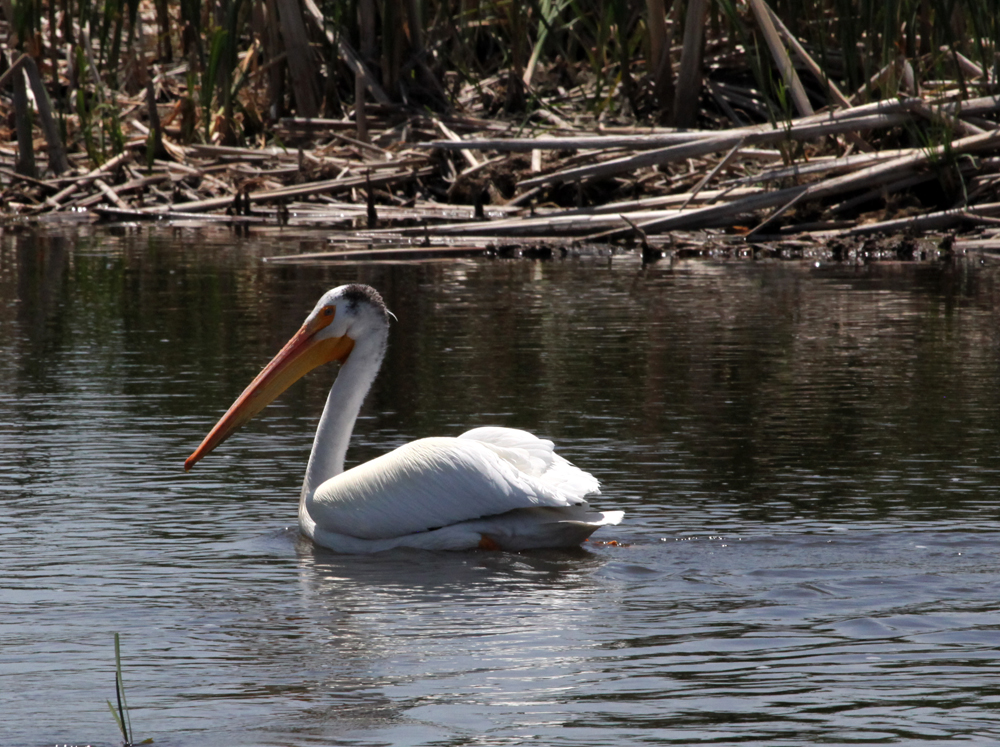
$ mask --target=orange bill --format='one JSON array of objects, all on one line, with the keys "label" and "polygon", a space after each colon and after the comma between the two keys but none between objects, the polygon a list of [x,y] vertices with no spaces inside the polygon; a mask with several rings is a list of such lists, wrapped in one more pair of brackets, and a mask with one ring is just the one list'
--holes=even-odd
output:
[{"label": "orange bill", "polygon": [[332,321],[333,306],[329,313],[307,321],[243,392],[197,448],[185,462],[185,470],[190,470],[193,466],[263,409],[292,384],[311,370],[325,363],[336,360],[342,363],[347,359],[354,346],[354,340],[347,336],[316,339],[316,333]]}]

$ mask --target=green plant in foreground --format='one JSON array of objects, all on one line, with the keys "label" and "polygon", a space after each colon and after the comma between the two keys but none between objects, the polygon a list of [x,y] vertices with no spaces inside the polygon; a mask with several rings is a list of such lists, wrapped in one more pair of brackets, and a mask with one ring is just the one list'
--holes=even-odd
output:
[{"label": "green plant in foreground", "polygon": [[[124,742],[124,747],[131,747],[135,744],[132,739],[132,731],[124,689],[122,675],[119,635],[116,631],[114,635],[116,671],[116,688],[117,710],[110,700],[106,702],[122,734]],[[151,744],[153,739],[149,738],[138,744]]]}]

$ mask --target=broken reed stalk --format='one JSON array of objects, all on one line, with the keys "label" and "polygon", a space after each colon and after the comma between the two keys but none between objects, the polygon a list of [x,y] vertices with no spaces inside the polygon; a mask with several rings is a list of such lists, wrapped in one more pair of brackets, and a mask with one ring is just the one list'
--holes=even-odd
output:
[{"label": "broken reed stalk", "polygon": [[[832,178],[807,187],[798,187],[770,193],[770,199],[748,198],[743,206],[738,201],[721,206],[735,212],[746,212],[750,210],[749,203],[754,203],[753,210],[767,209],[793,199],[820,200],[861,188],[885,183],[905,172],[911,171],[943,156],[946,150],[955,155],[1000,146],[1000,130],[966,138],[869,167],[858,172]],[[641,224],[642,228],[650,233],[687,227],[722,216],[719,206],[711,206],[683,215],[671,216]]]},{"label": "broken reed stalk", "polygon": [[810,162],[761,171],[751,175],[729,179],[720,182],[720,186],[731,186],[751,184],[762,184],[787,179],[799,178],[833,172],[850,172],[869,164],[882,162],[901,157],[917,151],[919,149],[898,149],[886,151],[846,155],[840,157],[814,160]]},{"label": "broken reed stalk", "polygon": [[646,167],[662,165],[676,161],[705,155],[731,148],[742,140],[749,145],[778,143],[788,140],[802,140],[855,131],[896,126],[909,120],[904,114],[877,114],[830,121],[821,123],[791,124],[787,129],[759,131],[744,134],[710,135],[693,142],[668,147],[608,161],[598,164],[569,169],[519,182],[518,187],[525,188],[548,183],[570,182],[607,177]]},{"label": "broken reed stalk", "polygon": [[[586,150],[620,148],[647,150],[716,137],[752,135],[756,133],[775,132],[776,128],[769,123],[728,129],[710,130],[666,131],[640,135],[579,135],[559,137],[546,134],[535,138],[477,138],[463,140],[459,143],[439,140],[414,144],[418,148],[496,150],[504,152],[526,152],[537,149],[558,150]],[[780,130],[795,133],[804,127],[824,123],[830,123],[880,114],[885,115],[906,112],[911,105],[911,99],[895,99],[855,106],[848,110],[821,113],[793,120],[789,128]],[[1000,109],[1000,95],[975,98],[960,102],[948,101],[933,105],[948,114],[965,116],[980,115]],[[805,132],[804,139],[814,136],[814,132]],[[899,122],[893,121],[886,126],[893,126]]]},{"label": "broken reed stalk", "polygon": [[772,20],[770,9],[763,0],[749,0],[749,4],[757,21],[758,26],[769,48],[783,80],[789,91],[794,105],[800,116],[808,116],[813,114],[813,109],[800,79],[783,44]]},{"label": "broken reed stalk", "polygon": [[729,164],[744,145],[745,138],[740,140],[718,164],[695,185],[692,189],[689,197],[680,207],[681,210],[685,209],[695,198],[705,185]]},{"label": "broken reed stalk", "polygon": [[823,82],[835,104],[842,108],[851,108],[852,104],[843,94],[836,85],[808,53],[795,37],[789,30],[770,6],[766,6],[769,17],[774,26],[780,33],[802,63],[806,66],[816,79]]}]

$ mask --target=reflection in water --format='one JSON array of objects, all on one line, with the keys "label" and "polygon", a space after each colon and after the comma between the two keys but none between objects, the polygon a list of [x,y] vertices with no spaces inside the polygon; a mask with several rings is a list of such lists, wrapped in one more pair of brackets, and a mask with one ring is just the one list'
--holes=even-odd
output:
[{"label": "reflection in water", "polygon": [[[258,260],[316,240],[266,231],[246,241],[207,229],[181,229],[0,235],[0,568],[0,743],[116,743],[116,728],[103,702],[111,696],[112,632],[122,632],[125,679],[136,735],[164,744],[562,744],[750,742],[996,741],[998,542],[1000,339],[997,268],[973,264],[816,267],[799,264],[660,263],[644,269],[631,259],[275,267]],[[563,454],[601,479],[612,503],[626,509],[626,523],[606,533],[628,545],[520,555],[399,552],[364,558],[329,555],[300,540],[294,528],[299,482],[332,373],[308,377],[230,441],[218,459],[185,476],[181,463],[211,424],[301,321],[302,310],[329,287],[354,280],[377,286],[396,315],[387,361],[358,422],[349,462],[364,461],[408,440],[488,424],[526,428],[557,441]]]}]

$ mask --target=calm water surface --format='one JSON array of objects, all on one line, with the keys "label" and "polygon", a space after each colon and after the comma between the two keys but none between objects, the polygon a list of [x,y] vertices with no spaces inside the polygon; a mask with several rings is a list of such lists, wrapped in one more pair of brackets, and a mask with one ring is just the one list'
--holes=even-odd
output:
[{"label": "calm water surface", "polygon": [[[272,232],[240,239],[221,230],[133,230],[0,234],[0,745],[120,744],[106,701],[114,698],[113,632],[120,631],[134,735],[162,745],[501,745],[998,743],[1000,722],[1000,267],[968,261],[947,265],[826,266],[753,263],[662,263],[643,270],[633,258],[287,267],[261,262],[261,257],[318,248],[320,239]],[[318,551],[296,535],[296,497],[316,422],[334,370],[317,370],[187,475],[182,461],[328,287],[354,280],[378,286],[396,316],[385,366],[361,414],[349,460],[364,461],[408,440],[489,424],[522,427],[556,440],[563,454],[601,478],[606,490],[598,506],[626,509],[626,521],[577,552],[439,554],[411,551],[352,558]]]}]

